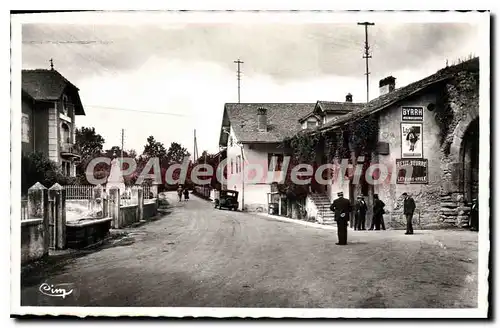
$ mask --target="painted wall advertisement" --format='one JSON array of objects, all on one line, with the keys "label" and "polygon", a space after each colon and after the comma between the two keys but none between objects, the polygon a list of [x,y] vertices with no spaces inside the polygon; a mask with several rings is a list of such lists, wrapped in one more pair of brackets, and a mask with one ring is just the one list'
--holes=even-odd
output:
[{"label": "painted wall advertisement", "polygon": [[402,109],[402,120],[405,121],[418,121],[422,122],[423,120],[423,116],[424,108],[420,106],[412,106],[414,107],[407,106],[403,106]]},{"label": "painted wall advertisement", "polygon": [[423,158],[423,145],[422,134],[423,128],[422,123],[401,123],[401,134],[402,138],[401,142],[402,158]]},{"label": "painted wall advertisement", "polygon": [[[396,182],[399,184],[409,183],[412,184],[424,184],[428,183],[428,159],[396,159],[396,167],[398,174]],[[406,178],[406,169],[410,167],[412,168],[412,173],[410,177]]]}]

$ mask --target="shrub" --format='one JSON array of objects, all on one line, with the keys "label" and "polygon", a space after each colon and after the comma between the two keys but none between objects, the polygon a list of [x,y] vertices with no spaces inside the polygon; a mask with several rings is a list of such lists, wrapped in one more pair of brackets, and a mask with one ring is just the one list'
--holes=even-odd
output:
[{"label": "shrub", "polygon": [[51,160],[44,154],[40,152],[35,152],[28,155],[22,154],[21,181],[21,189],[23,195],[26,195],[29,188],[37,182],[39,182],[49,189],[53,184],[58,183],[62,185],[75,184],[76,178],[64,176],[60,170],[59,166],[55,162]]}]

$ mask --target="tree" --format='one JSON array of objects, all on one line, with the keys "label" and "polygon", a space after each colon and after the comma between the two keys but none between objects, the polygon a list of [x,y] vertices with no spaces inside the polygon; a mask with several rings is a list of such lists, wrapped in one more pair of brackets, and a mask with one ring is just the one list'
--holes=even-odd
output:
[{"label": "tree", "polygon": [[91,156],[102,151],[105,141],[103,137],[95,132],[95,128],[82,127],[81,129],[76,129],[75,134],[75,146],[78,148],[82,158],[87,158],[85,157]]},{"label": "tree", "polygon": [[96,157],[101,156],[105,140],[101,135],[96,133],[95,128],[91,127],[83,127],[80,129],[76,129],[75,134],[75,145],[81,155],[81,159],[76,168],[76,172],[79,183],[88,183],[85,174],[86,169],[88,164],[92,159]]},{"label": "tree", "polygon": [[165,158],[167,153],[167,152],[164,145],[160,142],[155,140],[154,136],[149,136],[147,139],[147,143],[144,147],[143,155],[148,159],[153,157],[157,157],[161,160]]},{"label": "tree", "polygon": [[137,153],[134,149],[130,149],[128,152],[128,157],[135,158],[133,159],[137,158]]},{"label": "tree", "polygon": [[185,157],[189,157],[190,155],[186,148],[182,147],[179,143],[173,142],[172,142],[167,152],[166,156],[169,163],[182,163]]}]

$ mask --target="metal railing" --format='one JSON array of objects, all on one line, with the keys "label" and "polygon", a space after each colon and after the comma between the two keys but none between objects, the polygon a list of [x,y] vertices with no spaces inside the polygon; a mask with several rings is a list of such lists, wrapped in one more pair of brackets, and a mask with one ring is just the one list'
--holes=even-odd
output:
[{"label": "metal railing", "polygon": [[66,199],[69,200],[88,200],[92,199],[94,185],[67,185],[63,187],[66,191]]},{"label": "metal railing", "polygon": [[[66,191],[66,200],[88,200],[92,199],[93,195],[93,189],[96,187],[93,185],[66,185],[64,187]],[[141,187],[143,190],[143,195],[144,199],[150,199],[154,198],[152,191],[151,185],[142,185]],[[130,188],[126,188],[126,192],[122,193],[121,198],[124,199],[130,199]],[[102,192],[107,192],[104,188]]]},{"label": "metal railing", "polygon": [[74,144],[70,143],[61,143],[60,146],[60,150],[62,153],[66,153],[70,154],[79,155],[79,152],[77,148]]}]

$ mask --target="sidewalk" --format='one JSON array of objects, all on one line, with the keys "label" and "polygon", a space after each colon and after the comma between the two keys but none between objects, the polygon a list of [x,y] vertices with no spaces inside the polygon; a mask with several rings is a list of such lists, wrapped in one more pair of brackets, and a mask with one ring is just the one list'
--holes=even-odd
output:
[{"label": "sidewalk", "polygon": [[280,216],[272,215],[271,215],[267,213],[255,213],[255,214],[277,220],[279,221],[293,223],[311,227],[327,230],[335,230],[336,232],[337,228],[336,225],[325,225],[317,223],[309,222],[301,220],[296,219],[292,219]]}]

